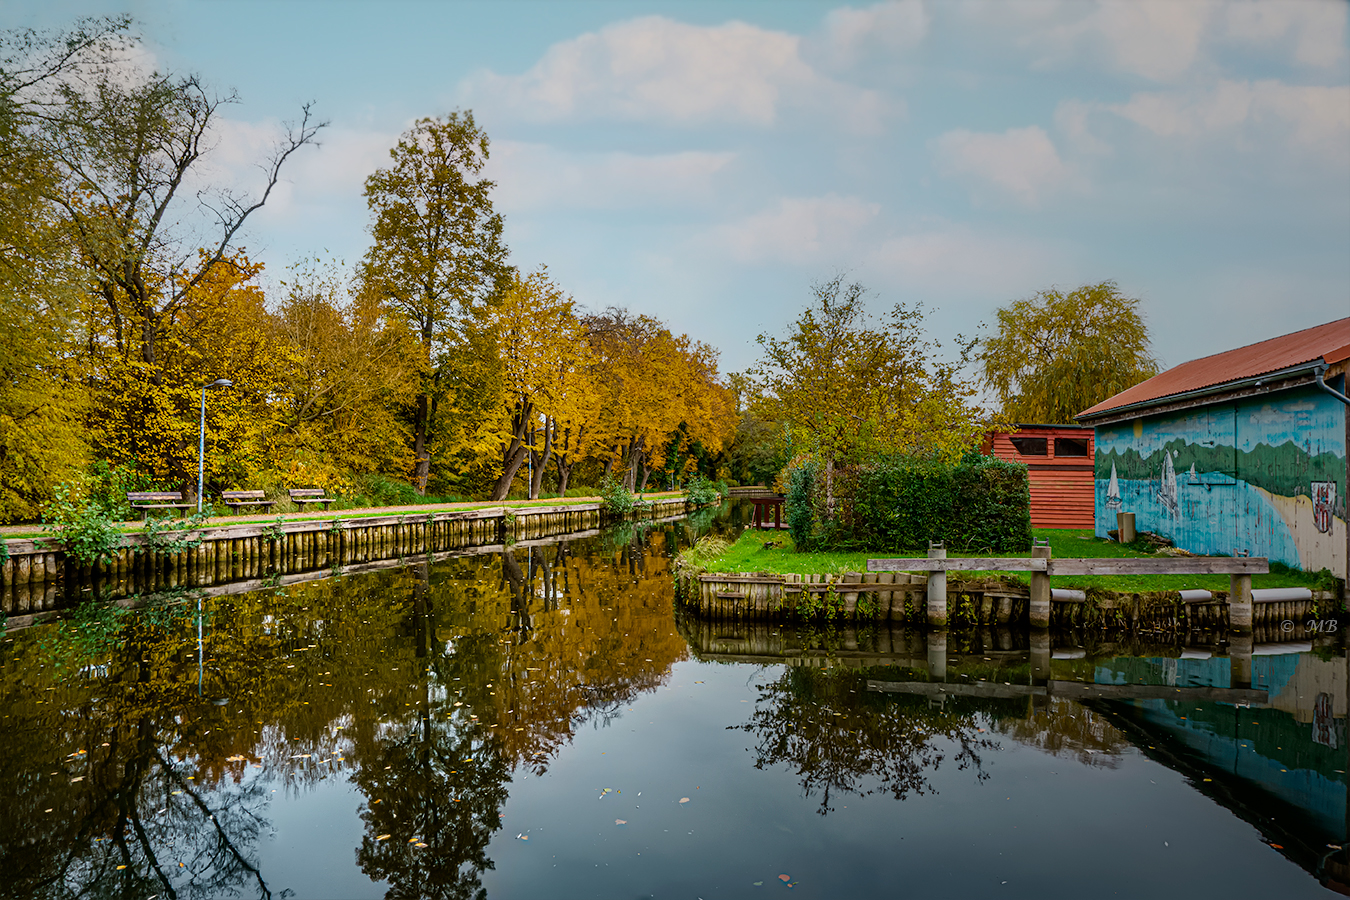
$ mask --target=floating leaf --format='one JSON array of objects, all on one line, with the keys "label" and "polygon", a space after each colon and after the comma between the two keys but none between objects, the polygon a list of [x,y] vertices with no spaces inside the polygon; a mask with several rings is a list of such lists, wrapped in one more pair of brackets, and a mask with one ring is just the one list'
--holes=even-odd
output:
[{"label": "floating leaf", "polygon": [[388,839],[392,836],[389,834],[383,834],[375,836],[377,841],[383,841]]},{"label": "floating leaf", "polygon": [[616,825],[625,825],[627,824],[627,820],[620,819],[616,819],[615,822]]},{"label": "floating leaf", "polygon": [[781,874],[777,876],[779,880],[785,883],[790,882],[790,876],[787,874]]},{"label": "floating leaf", "polygon": [[690,802],[690,798],[688,797],[684,797],[677,801],[681,804],[684,804]]}]

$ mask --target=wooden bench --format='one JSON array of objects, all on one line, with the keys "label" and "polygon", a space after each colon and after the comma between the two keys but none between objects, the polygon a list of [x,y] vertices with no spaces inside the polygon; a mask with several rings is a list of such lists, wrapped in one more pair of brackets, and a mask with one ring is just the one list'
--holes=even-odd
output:
[{"label": "wooden bench", "polygon": [[273,506],[275,501],[266,500],[263,490],[230,490],[222,492],[221,497],[225,505],[235,510],[247,506],[255,506],[265,508]]},{"label": "wooden bench", "polygon": [[325,490],[320,488],[306,488],[296,489],[288,489],[289,498],[292,502],[301,506],[313,503],[322,503],[326,512],[330,503],[338,499],[325,496]]},{"label": "wooden bench", "polygon": [[[192,508],[193,504],[182,503],[182,492],[152,491],[127,492],[126,497],[132,509],[141,513],[144,521],[148,516],[148,511],[156,509],[170,509],[183,511]],[[180,511],[180,515],[186,514]]]}]

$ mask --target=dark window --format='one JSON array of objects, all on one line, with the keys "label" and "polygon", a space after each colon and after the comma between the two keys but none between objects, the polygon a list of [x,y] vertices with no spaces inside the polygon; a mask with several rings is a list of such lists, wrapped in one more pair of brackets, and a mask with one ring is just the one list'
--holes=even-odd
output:
[{"label": "dark window", "polygon": [[1040,437],[1011,437],[1011,442],[1020,455],[1029,456],[1048,456],[1048,443],[1046,438]]},{"label": "dark window", "polygon": [[1058,457],[1086,457],[1088,453],[1088,440],[1084,438],[1055,438],[1054,455]]}]

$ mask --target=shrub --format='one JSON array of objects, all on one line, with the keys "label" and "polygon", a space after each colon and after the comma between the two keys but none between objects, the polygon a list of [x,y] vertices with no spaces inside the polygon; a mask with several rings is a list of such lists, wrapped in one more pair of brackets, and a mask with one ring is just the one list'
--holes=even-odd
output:
[{"label": "shrub", "polygon": [[53,489],[53,498],[43,510],[44,530],[51,534],[56,544],[68,555],[86,564],[109,561],[115,557],[122,542],[122,534],[106,508],[102,504],[83,495],[70,485],[62,484]]},{"label": "shrub", "polygon": [[950,548],[968,551],[1022,552],[1031,546],[1030,501],[1026,466],[972,453],[955,464],[901,457],[883,457],[864,464],[837,468],[834,477],[835,508],[833,517],[826,516],[824,479],[819,462],[803,461],[789,471],[786,506],[789,526],[795,544],[802,550],[864,550],[893,551],[925,548],[929,541],[944,541]]},{"label": "shrub", "polygon": [[646,501],[628,492],[621,482],[611,476],[607,476],[600,485],[600,491],[603,507],[608,512],[619,515],[625,515],[642,506],[646,506]]},{"label": "shrub", "polygon": [[689,502],[700,506],[718,501],[728,492],[724,483],[714,482],[700,475],[696,475],[687,482],[685,489]]}]

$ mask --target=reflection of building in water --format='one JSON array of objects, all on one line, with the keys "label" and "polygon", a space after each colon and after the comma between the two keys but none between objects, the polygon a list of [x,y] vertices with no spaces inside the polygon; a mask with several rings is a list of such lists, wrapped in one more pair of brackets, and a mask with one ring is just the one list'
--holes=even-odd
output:
[{"label": "reflection of building in water", "polygon": [[[1259,650],[1250,660],[1251,688],[1269,692],[1269,703],[1248,708],[1209,701],[1132,700],[1113,704],[1115,710],[1126,713],[1130,730],[1141,732],[1148,755],[1195,778],[1201,790],[1257,827],[1281,851],[1335,889],[1350,893],[1341,846],[1347,843],[1347,787],[1347,678],[1350,674],[1345,656],[1325,659],[1311,652],[1264,655]],[[1228,658],[1137,659],[1119,658],[1096,665],[1095,682],[1107,684],[1165,684],[1179,687],[1234,687],[1234,669],[1246,673]]]}]

